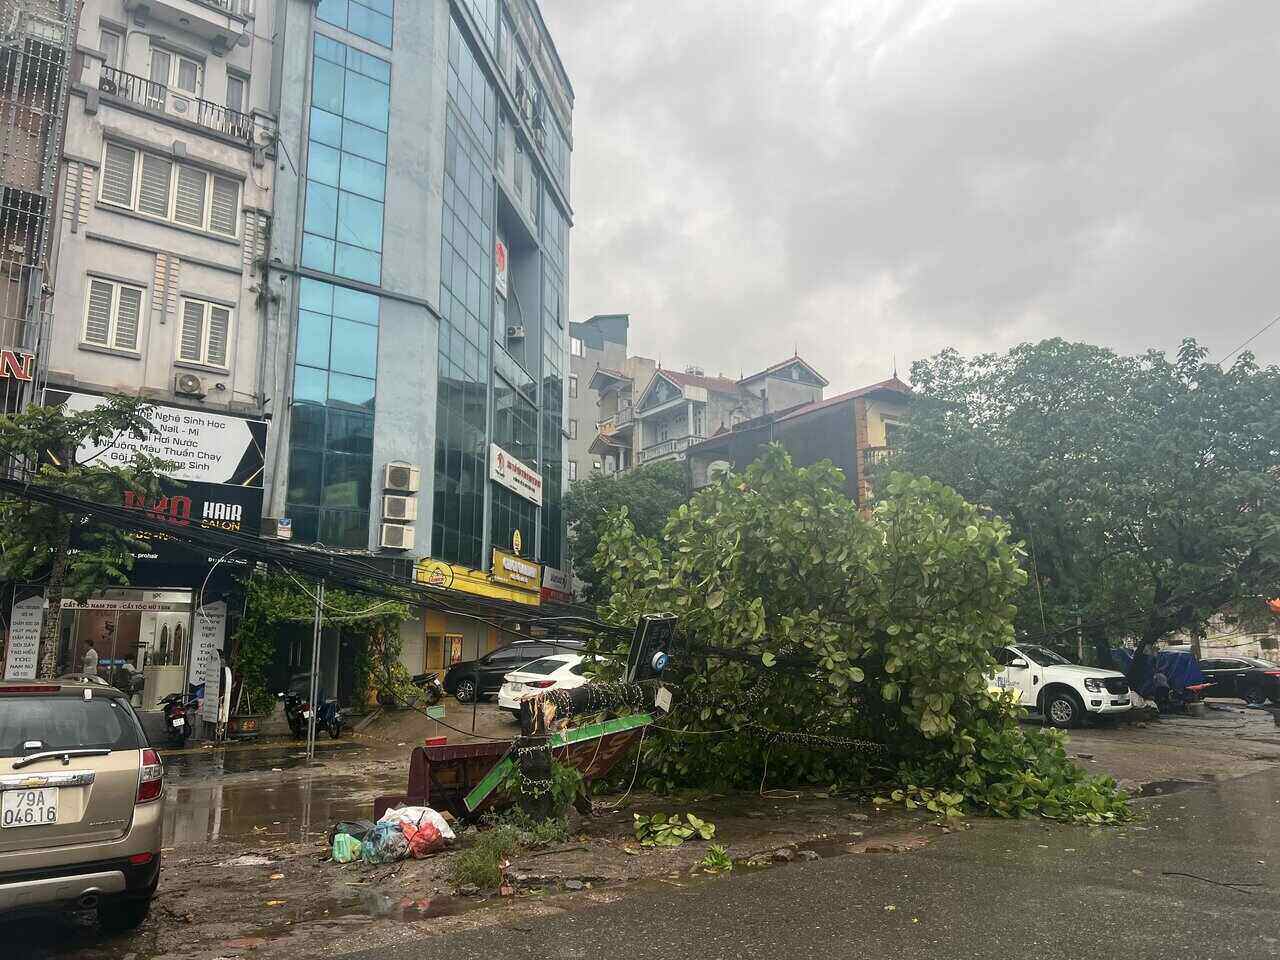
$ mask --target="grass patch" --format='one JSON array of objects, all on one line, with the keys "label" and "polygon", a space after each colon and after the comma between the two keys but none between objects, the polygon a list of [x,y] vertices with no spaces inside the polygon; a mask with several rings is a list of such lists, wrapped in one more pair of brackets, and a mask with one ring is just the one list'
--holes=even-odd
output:
[{"label": "grass patch", "polygon": [[499,814],[489,814],[483,819],[484,826],[471,843],[454,857],[450,865],[450,878],[456,887],[472,884],[482,889],[494,889],[502,883],[502,862],[509,859],[520,849],[546,846],[568,840],[568,825],[566,819],[552,819],[538,822],[516,807]]}]

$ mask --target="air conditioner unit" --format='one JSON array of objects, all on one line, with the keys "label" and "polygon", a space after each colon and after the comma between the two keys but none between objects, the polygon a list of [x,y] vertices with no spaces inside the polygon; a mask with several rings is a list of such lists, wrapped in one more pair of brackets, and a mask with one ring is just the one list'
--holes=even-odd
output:
[{"label": "air conditioner unit", "polygon": [[413,496],[385,495],[383,499],[383,516],[384,520],[401,521],[413,521],[417,519],[417,501]]},{"label": "air conditioner unit", "polygon": [[526,336],[526,329],[524,325],[512,325],[507,327],[507,339],[524,339]]},{"label": "air conditioner unit", "polygon": [[195,374],[182,372],[175,375],[175,384],[174,389],[176,394],[199,397],[204,397],[206,393],[202,379]]},{"label": "air conditioner unit", "polygon": [[420,470],[416,465],[391,463],[384,466],[383,488],[410,493],[417,493],[420,488]]},{"label": "air conditioner unit", "polygon": [[415,530],[413,526],[391,523],[382,523],[381,528],[380,546],[385,549],[408,550],[414,548],[415,538]]}]

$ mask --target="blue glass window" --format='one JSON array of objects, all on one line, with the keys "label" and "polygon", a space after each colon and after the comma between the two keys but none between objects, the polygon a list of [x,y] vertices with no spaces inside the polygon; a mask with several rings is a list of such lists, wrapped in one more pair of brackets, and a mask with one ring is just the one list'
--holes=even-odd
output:
[{"label": "blue glass window", "polygon": [[308,146],[306,203],[301,261],[305,267],[373,284],[380,284],[386,173],[390,66],[386,62],[317,34],[314,49],[313,103]]},{"label": "blue glass window", "polygon": [[392,46],[393,20],[393,0],[320,0],[316,13],[318,19],[347,30],[352,33],[388,47]]},{"label": "blue glass window", "polygon": [[377,296],[310,279],[300,281],[294,385],[289,438],[290,465],[286,498],[298,542],[364,549],[368,547],[373,467],[373,441],[379,309]]}]

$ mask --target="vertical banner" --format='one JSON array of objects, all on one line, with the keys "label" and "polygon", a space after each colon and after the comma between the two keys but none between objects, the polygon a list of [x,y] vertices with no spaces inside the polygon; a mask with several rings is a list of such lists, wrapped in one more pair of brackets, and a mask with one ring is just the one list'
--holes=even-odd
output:
[{"label": "vertical banner", "polygon": [[8,641],[4,667],[4,679],[35,679],[36,673],[40,635],[46,601],[42,593],[23,596],[23,588],[19,587],[11,612]]},{"label": "vertical banner", "polygon": [[191,653],[189,665],[188,684],[199,687],[206,682],[206,676],[211,667],[216,670],[221,667],[220,659],[214,651],[222,651],[225,637],[227,606],[223,600],[197,608],[194,619]]}]

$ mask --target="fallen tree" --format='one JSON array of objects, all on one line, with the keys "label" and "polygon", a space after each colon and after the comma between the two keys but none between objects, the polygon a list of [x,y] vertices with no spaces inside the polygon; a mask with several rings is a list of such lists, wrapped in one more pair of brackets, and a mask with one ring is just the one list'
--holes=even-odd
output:
[{"label": "fallen tree", "polygon": [[827,462],[798,470],[776,445],[743,474],[724,477],[675,510],[658,541],[637,536],[623,510],[613,516],[601,541],[596,567],[607,574],[611,596],[600,612],[609,623],[630,624],[643,613],[669,609],[680,615],[686,646],[671,676],[677,706],[664,723],[649,733],[641,761],[651,788],[758,787],[765,781],[865,788],[897,787],[897,800],[955,814],[967,805],[1009,817],[1026,814],[1101,822],[1126,815],[1127,808],[1110,780],[1089,778],[1068,761],[1055,733],[1020,728],[1009,704],[988,692],[994,646],[1013,640],[1014,596],[1026,580],[1020,547],[1008,541],[1009,529],[939,483],[900,473],[886,479],[885,497],[868,518],[842,493],[843,476]]}]

